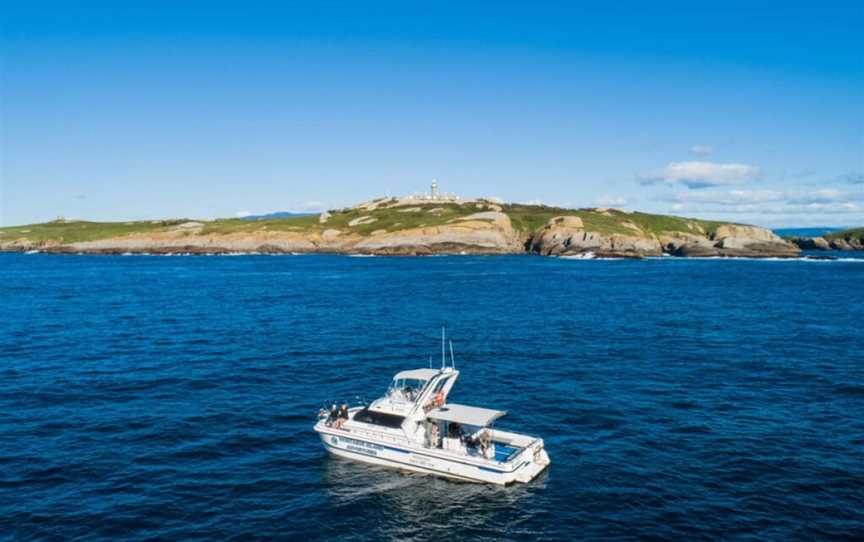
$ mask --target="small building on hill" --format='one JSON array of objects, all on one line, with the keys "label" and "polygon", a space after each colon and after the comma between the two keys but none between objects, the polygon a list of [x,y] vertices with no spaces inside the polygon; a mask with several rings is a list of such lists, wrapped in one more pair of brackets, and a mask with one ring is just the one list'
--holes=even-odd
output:
[{"label": "small building on hill", "polygon": [[439,191],[437,180],[433,179],[428,193],[415,193],[400,199],[411,203],[425,203],[429,202],[433,203],[438,202],[460,202],[461,198],[455,194],[449,193],[443,193]]}]

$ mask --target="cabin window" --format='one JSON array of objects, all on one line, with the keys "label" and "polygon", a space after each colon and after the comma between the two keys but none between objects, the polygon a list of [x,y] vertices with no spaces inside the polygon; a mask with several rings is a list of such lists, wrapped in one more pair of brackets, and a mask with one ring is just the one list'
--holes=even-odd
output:
[{"label": "cabin window", "polygon": [[434,389],[434,393],[437,393],[442,390],[445,385],[449,379],[449,377],[445,378],[444,378],[438,382]]},{"label": "cabin window", "polygon": [[426,380],[416,379],[395,379],[391,385],[388,394],[392,397],[396,397],[410,401],[414,401],[420,394],[427,382]]},{"label": "cabin window", "polygon": [[354,421],[392,428],[400,428],[405,417],[396,415],[372,411],[365,407],[363,410],[357,412],[354,416]]}]

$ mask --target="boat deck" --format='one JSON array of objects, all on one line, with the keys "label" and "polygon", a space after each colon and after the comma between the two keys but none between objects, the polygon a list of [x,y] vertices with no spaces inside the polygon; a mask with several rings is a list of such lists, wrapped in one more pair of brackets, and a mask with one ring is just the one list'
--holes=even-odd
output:
[{"label": "boat deck", "polygon": [[496,443],[495,450],[495,460],[502,463],[506,463],[514,454],[519,452],[522,449],[502,444]]}]

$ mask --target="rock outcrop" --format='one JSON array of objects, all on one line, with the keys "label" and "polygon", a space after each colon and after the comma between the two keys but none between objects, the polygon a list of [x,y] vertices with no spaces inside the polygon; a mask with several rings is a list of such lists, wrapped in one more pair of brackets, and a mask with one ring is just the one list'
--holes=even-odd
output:
[{"label": "rock outcrop", "polygon": [[376,222],[378,219],[370,216],[363,216],[352,220],[348,224],[349,227],[354,227],[354,226],[370,224]]},{"label": "rock outcrop", "polygon": [[544,255],[561,256],[591,253],[600,257],[639,257],[660,255],[663,251],[659,241],[654,235],[635,235],[616,233],[602,233],[586,229],[582,219],[576,216],[564,216],[553,217],[539,230],[533,234],[528,243],[528,250]]},{"label": "rock outcrop", "polygon": [[558,216],[550,220],[530,238],[528,249],[542,255],[575,255],[591,253],[597,256],[614,257],[635,257],[656,256],[665,252],[676,256],[695,257],[794,257],[801,251],[797,247],[785,241],[769,230],[759,227],[728,224],[719,226],[712,234],[680,232],[668,232],[658,235],[646,232],[633,222],[622,222],[621,226],[634,232],[626,234],[594,231],[584,225],[583,220],[575,216]]},{"label": "rock outcrop", "polygon": [[785,241],[768,229],[751,226],[732,224],[725,224],[717,227],[713,233],[704,233],[700,235],[689,233],[678,233],[663,237],[664,248],[667,253],[677,256],[690,257],[794,257],[801,252],[796,246]]},{"label": "rock outcrop", "polygon": [[362,240],[349,248],[350,252],[373,254],[397,254],[422,255],[440,253],[468,253],[499,254],[521,252],[519,237],[513,229],[509,216],[500,212],[486,212],[462,217],[456,221],[445,225],[414,228],[379,234]]},{"label": "rock outcrop", "polygon": [[832,248],[831,243],[823,237],[793,237],[790,241],[801,249],[806,250],[831,250]]},{"label": "rock outcrop", "polygon": [[[713,243],[714,254],[703,254],[705,255],[735,257],[794,257],[800,253],[800,249],[795,245],[784,240],[768,229],[750,226],[732,224],[720,225],[709,238]],[[685,252],[688,248],[684,247],[684,255],[693,256]],[[695,250],[704,251],[701,245]]]},{"label": "rock outcrop", "polygon": [[851,251],[857,251],[864,250],[864,237],[851,232],[841,232],[838,234],[834,234],[829,237],[794,237],[790,241],[801,249],[808,250],[828,250]]}]

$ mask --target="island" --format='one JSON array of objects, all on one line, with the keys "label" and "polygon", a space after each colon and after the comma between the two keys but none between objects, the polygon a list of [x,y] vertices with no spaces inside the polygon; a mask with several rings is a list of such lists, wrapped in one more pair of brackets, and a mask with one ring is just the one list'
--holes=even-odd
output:
[{"label": "island", "polygon": [[801,248],[762,227],[605,208],[569,208],[501,202],[490,199],[457,200],[435,194],[436,198],[381,198],[349,207],[306,216],[264,217],[255,221],[241,218],[209,220],[176,219],[123,222],[95,222],[63,219],[45,223],[0,228],[0,251],[39,252],[79,254],[132,254],[329,253],[362,255],[505,254],[534,254],[550,256],[640,258],[665,254],[683,257],[797,257]]},{"label": "island", "polygon": [[847,251],[864,250],[864,228],[857,228],[847,230],[832,232],[821,236],[811,237],[790,237],[788,240],[800,248],[806,250],[832,250]]}]

